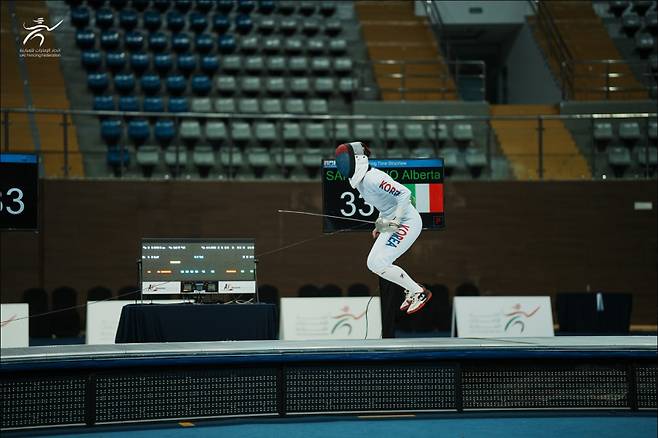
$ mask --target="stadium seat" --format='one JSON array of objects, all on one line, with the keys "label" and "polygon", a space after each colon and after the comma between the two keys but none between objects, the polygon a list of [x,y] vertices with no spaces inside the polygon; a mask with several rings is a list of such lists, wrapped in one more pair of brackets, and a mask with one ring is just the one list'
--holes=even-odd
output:
[{"label": "stadium seat", "polygon": [[129,51],[133,52],[142,50],[144,43],[145,38],[143,34],[138,31],[133,30],[124,33],[124,47]]},{"label": "stadium seat", "polygon": [[241,78],[240,88],[242,93],[248,95],[258,95],[260,92],[262,87],[261,78],[256,76],[246,76]]},{"label": "stadium seat", "polygon": [[317,19],[311,18],[305,18],[302,23],[302,31],[306,36],[311,37],[315,35],[319,32],[321,27],[320,23]]},{"label": "stadium seat", "polygon": [[617,17],[621,17],[624,12],[627,8],[629,4],[629,0],[616,0],[614,1],[610,1],[609,4],[609,11],[615,15]]},{"label": "stadium seat", "polygon": [[106,30],[101,32],[100,37],[100,47],[104,50],[116,50],[119,46],[119,33],[114,30]]},{"label": "stadium seat", "polygon": [[231,76],[220,76],[216,78],[216,89],[220,95],[233,95],[236,91],[237,86],[235,77]]},{"label": "stadium seat", "polygon": [[329,52],[334,55],[342,55],[346,53],[347,47],[347,40],[340,38],[332,38],[329,42]]},{"label": "stadium seat", "polygon": [[90,73],[87,78],[87,84],[89,89],[96,95],[104,93],[108,89],[109,83],[109,77],[107,73],[103,72],[101,73]]},{"label": "stadium seat", "polygon": [[190,13],[188,19],[189,24],[189,28],[194,32],[198,34],[199,33],[205,32],[208,26],[208,21],[206,15],[202,13],[194,11]]},{"label": "stadium seat", "polygon": [[633,147],[640,140],[641,136],[640,130],[639,123],[635,121],[624,121],[619,124],[619,138],[623,141],[626,146]]},{"label": "stadium seat", "polygon": [[465,152],[465,162],[473,178],[479,178],[483,170],[487,165],[487,158],[485,152],[481,148],[475,147],[468,147]]},{"label": "stadium seat", "polygon": [[603,148],[608,145],[614,136],[612,123],[607,121],[600,121],[594,123],[593,132],[593,136],[595,143],[599,148]]},{"label": "stadium seat", "polygon": [[212,81],[208,76],[200,74],[192,76],[191,83],[191,88],[193,93],[198,96],[206,96],[210,93],[212,86]]},{"label": "stadium seat", "polygon": [[411,150],[409,154],[410,158],[420,159],[433,158],[435,155],[434,149],[429,147],[419,147]]},{"label": "stadium seat", "polygon": [[265,16],[259,19],[256,24],[256,29],[257,27],[258,32],[264,35],[269,35],[273,33],[276,28],[276,21],[273,17]]},{"label": "stadium seat", "polygon": [[122,168],[126,168],[130,163],[130,154],[125,147],[115,146],[108,146],[106,154],[106,161],[108,166],[112,169],[115,176],[120,176]]},{"label": "stadium seat", "polygon": [[649,55],[654,49],[655,40],[653,36],[647,33],[641,32],[636,34],[635,39],[635,46],[636,50],[639,54],[642,59],[647,59]]},{"label": "stadium seat", "polygon": [[243,60],[242,56],[238,55],[228,55],[221,58],[221,68],[224,72],[233,74],[239,72],[242,68]]},{"label": "stadium seat", "polygon": [[216,163],[215,154],[212,147],[204,145],[198,145],[193,149],[192,154],[192,161],[194,165],[198,168],[200,176],[205,179],[209,174],[211,169],[215,167]]},{"label": "stadium seat", "polygon": [[99,29],[105,30],[111,28],[114,24],[114,14],[111,8],[104,7],[96,10],[95,23],[96,27],[101,28]]},{"label": "stadium seat", "polygon": [[334,78],[330,77],[323,77],[314,79],[314,90],[317,95],[324,96],[328,96],[334,93],[335,89],[335,82]]},{"label": "stadium seat", "polygon": [[658,145],[658,122],[654,120],[648,122],[648,137],[651,142],[654,146]]},{"label": "stadium seat", "polygon": [[313,74],[322,75],[328,74],[331,68],[331,63],[328,57],[314,57],[311,62],[311,70]]},{"label": "stadium seat", "polygon": [[171,0],[153,0],[152,5],[153,3],[153,7],[162,13],[163,13],[168,10],[171,5]]},{"label": "stadium seat", "polygon": [[95,111],[114,111],[115,109],[114,97],[111,95],[102,95],[100,96],[94,96],[92,109]]},{"label": "stadium seat", "polygon": [[304,136],[309,144],[317,145],[326,142],[328,135],[327,129],[324,123],[316,122],[309,122],[304,124]]},{"label": "stadium seat", "polygon": [[304,56],[295,56],[288,59],[288,69],[291,74],[306,76],[308,69],[308,58]]},{"label": "stadium seat", "polygon": [[308,112],[311,114],[328,114],[328,102],[324,99],[310,99],[308,102]]},{"label": "stadium seat", "polygon": [[424,130],[422,124],[417,122],[410,121],[403,124],[402,137],[406,141],[412,144],[416,144],[421,142],[425,140]]},{"label": "stadium seat", "polygon": [[206,13],[212,9],[215,5],[215,1],[213,0],[197,0],[196,3],[196,9],[204,13]]},{"label": "stadium seat", "polygon": [[280,20],[279,25],[279,29],[282,34],[288,36],[295,34],[300,28],[300,23],[298,19],[294,17],[285,17]]},{"label": "stadium seat", "polygon": [[369,143],[374,143],[377,137],[374,123],[369,121],[359,121],[354,123],[354,138]]},{"label": "stadium seat", "polygon": [[140,111],[139,103],[137,97],[133,95],[127,96],[120,96],[118,103],[118,110],[121,111],[132,112],[136,112]]},{"label": "stadium seat", "polygon": [[142,74],[149,68],[150,64],[150,59],[148,54],[144,52],[135,52],[130,54],[130,67],[133,72],[138,76]]},{"label": "stadium seat", "polygon": [[325,24],[324,31],[329,37],[335,37],[341,33],[342,31],[342,25],[340,20],[336,19],[330,19],[332,20],[327,20]]},{"label": "stadium seat", "polygon": [[218,49],[220,52],[225,54],[234,52],[236,48],[236,41],[234,35],[220,35],[218,42]]},{"label": "stadium seat", "polygon": [[71,9],[70,17],[71,19],[71,24],[78,29],[86,27],[89,23],[90,19],[90,13],[88,8],[82,6],[78,6]]},{"label": "stadium seat", "polygon": [[297,114],[304,114],[306,111],[305,103],[303,99],[297,98],[289,98],[284,101],[284,105],[286,113]]},{"label": "stadium seat", "polygon": [[390,146],[400,141],[401,137],[399,127],[397,123],[388,121],[387,123],[382,122],[379,129],[379,136],[382,140],[386,146]]},{"label": "stadium seat", "polygon": [[167,48],[168,43],[166,34],[158,31],[159,32],[154,32],[149,34],[148,39],[148,44],[149,50],[157,53],[165,51]]},{"label": "stadium seat", "polygon": [[246,72],[253,74],[257,74],[261,72],[264,68],[264,62],[263,57],[259,56],[251,56],[246,59],[244,64],[244,68]]},{"label": "stadium seat", "polygon": [[286,68],[286,58],[282,56],[271,56],[266,59],[266,67],[269,72],[273,74],[283,74]]},{"label": "stadium seat", "polygon": [[254,125],[254,135],[256,140],[261,144],[265,144],[269,145],[273,143],[277,138],[276,133],[276,127],[274,123],[270,122],[256,122]]},{"label": "stadium seat", "polygon": [[318,175],[322,158],[323,158],[322,153],[319,149],[315,148],[305,148],[301,155],[301,162],[302,166],[306,169],[307,174],[312,178],[314,178]]},{"label": "stadium seat", "polygon": [[644,16],[647,11],[651,8],[651,6],[655,4],[655,1],[649,0],[634,0],[632,3],[632,10],[636,12],[639,16]]},{"label": "stadium seat", "polygon": [[324,53],[325,49],[325,42],[323,39],[315,38],[308,38],[306,44],[306,49],[308,53],[314,55],[318,55]]},{"label": "stadium seat", "polygon": [[164,75],[168,73],[173,67],[173,59],[171,53],[159,53],[154,55],[153,60],[153,64],[154,68],[160,75]]},{"label": "stadium seat", "polygon": [[334,58],[333,65],[333,69],[336,74],[340,75],[344,75],[352,73],[353,69],[353,63],[351,58],[344,57],[342,58]]},{"label": "stadium seat", "polygon": [[272,151],[271,157],[272,157],[277,168],[283,169],[283,174],[285,178],[289,177],[293,169],[299,165],[299,158],[295,150],[291,148],[279,148]]},{"label": "stadium seat", "polygon": [[128,0],[109,0],[109,5],[113,8],[118,11],[122,10],[127,4],[128,2]]},{"label": "stadium seat", "polygon": [[267,98],[262,100],[261,105],[261,109],[263,113],[268,114],[278,114],[282,112],[282,107],[280,99]]},{"label": "stadium seat", "polygon": [[326,17],[330,17],[333,16],[336,10],[336,3],[333,1],[321,1],[320,3],[319,10],[320,14]]},{"label": "stadium seat", "polygon": [[296,9],[297,2],[292,0],[281,0],[277,2],[277,9],[278,13],[285,15],[291,15]]},{"label": "stadium seat", "polygon": [[631,163],[631,156],[630,152],[627,148],[618,146],[611,146],[607,148],[607,154],[608,162],[612,169],[614,174],[617,178],[621,178]]},{"label": "stadium seat", "polygon": [[245,14],[238,14],[235,19],[235,30],[240,34],[245,35],[250,33],[253,27],[253,21],[249,15]]},{"label": "stadium seat", "polygon": [[136,160],[137,164],[141,167],[143,175],[147,178],[151,176],[154,168],[159,164],[160,160],[160,156],[161,152],[159,147],[154,145],[144,145],[139,148],[136,152]]},{"label": "stadium seat", "polygon": [[174,121],[170,119],[160,119],[155,122],[154,128],[154,138],[158,141],[160,145],[166,146],[174,139],[176,134]]},{"label": "stadium seat", "polygon": [[110,52],[106,52],[106,56],[105,63],[107,69],[114,73],[116,73],[123,70],[126,64],[126,56],[125,52],[117,51],[112,51]]},{"label": "stadium seat", "polygon": [[229,19],[226,15],[220,14],[215,14],[212,19],[212,27],[215,32],[221,35],[227,32],[231,28],[231,23]]},{"label": "stadium seat", "polygon": [[440,147],[448,140],[448,130],[446,124],[442,123],[431,123],[427,128],[427,135],[429,140],[433,143]]},{"label": "stadium seat", "polygon": [[455,123],[452,128],[452,136],[455,142],[459,144],[466,144],[471,142],[474,139],[472,125],[468,123]]},{"label": "stadium seat", "polygon": [[206,55],[201,58],[201,71],[207,75],[212,77],[216,73],[219,68],[219,61],[217,57],[212,55]]},{"label": "stadium seat", "polygon": [[168,101],[168,111],[173,113],[184,112],[188,112],[189,109],[187,99],[184,97],[175,97],[171,96]]},{"label": "stadium seat", "polygon": [[335,122],[332,126],[332,139],[334,139],[336,144],[345,143],[351,141],[352,137],[351,127],[350,127],[349,123],[343,122]]},{"label": "stadium seat", "polygon": [[445,172],[446,176],[451,176],[454,171],[459,165],[459,154],[460,156],[459,150],[453,147],[447,147],[442,150],[442,155],[444,162]]},{"label": "stadium seat", "polygon": [[187,149],[178,145],[170,145],[165,149],[164,154],[164,159],[165,163],[168,167],[172,175],[176,176],[183,172],[187,165],[188,159]]},{"label": "stadium seat", "polygon": [[280,52],[283,46],[282,40],[278,37],[274,36],[268,36],[263,38],[262,47],[263,52],[270,54],[274,54]]},{"label": "stadium seat", "polygon": [[144,119],[133,119],[128,122],[127,132],[130,140],[137,146],[142,145],[149,139],[150,135],[150,130],[148,121]]},{"label": "stadium seat", "polygon": [[132,0],[132,7],[137,10],[137,11],[142,12],[149,6],[149,0]]},{"label": "stadium seat", "polygon": [[221,121],[210,120],[206,123],[205,130],[205,135],[207,140],[212,144],[217,146],[220,145],[227,140],[227,132],[225,123]]},{"label": "stadium seat", "polygon": [[232,168],[234,172],[231,176],[235,176],[235,171],[238,168],[242,167],[244,164],[244,159],[242,153],[239,149],[235,148],[222,148],[219,152],[221,165],[229,169]]},{"label": "stadium seat", "polygon": [[267,77],[265,84],[265,88],[268,94],[278,96],[285,94],[285,82],[283,78],[279,77]]},{"label": "stadium seat", "polygon": [[236,113],[236,104],[234,98],[217,98],[214,103],[215,111],[221,113]]},{"label": "stadium seat", "polygon": [[272,13],[273,13],[276,8],[276,4],[274,0],[260,0],[258,3],[258,10],[261,14],[268,15]]},{"label": "stadium seat", "polygon": [[240,12],[244,14],[250,14],[255,8],[255,1],[253,0],[238,0],[237,4],[237,8],[238,12]]},{"label": "stadium seat", "polygon": [[302,140],[302,136],[301,127],[299,123],[295,122],[284,122],[282,126],[282,138],[285,145],[295,144]]},{"label": "stadium seat", "polygon": [[253,147],[246,151],[246,158],[247,162],[254,172],[254,176],[257,178],[262,178],[265,169],[271,165],[271,158],[269,153],[267,149],[262,147]]},{"label": "stadium seat", "polygon": [[142,92],[148,95],[152,95],[156,94],[160,91],[161,85],[161,81],[159,76],[155,74],[148,73],[143,75],[140,81],[141,88]]},{"label": "stadium seat", "polygon": [[174,52],[179,53],[185,53],[190,49],[191,45],[191,39],[189,34],[182,32],[172,34],[172,48]]},{"label": "stadium seat", "polygon": [[252,137],[252,129],[250,124],[246,122],[238,121],[233,121],[231,124],[231,138],[235,144],[243,145],[251,141]]},{"label": "stadium seat", "polygon": [[260,112],[259,103],[257,99],[253,98],[243,98],[238,100],[238,105],[237,105],[239,113],[247,113],[256,114]]},{"label": "stadium seat", "polygon": [[193,54],[187,53],[177,55],[177,67],[178,71],[184,75],[188,76],[196,69],[197,65],[197,58]]},{"label": "stadium seat", "polygon": [[196,120],[188,119],[184,119],[180,124],[179,131],[179,135],[182,141],[188,144],[193,144],[197,142],[201,136],[201,130],[200,123]]},{"label": "stadium seat", "polygon": [[284,42],[284,46],[283,48],[286,53],[290,55],[294,55],[302,53],[304,47],[304,43],[302,39],[298,38],[286,38]]},{"label": "stadium seat", "polygon": [[81,56],[81,62],[86,71],[90,72],[98,70],[102,65],[102,61],[101,52],[94,49],[82,51]]},{"label": "stadium seat", "polygon": [[298,3],[298,7],[297,12],[302,15],[307,16],[307,17],[313,15],[316,11],[316,2],[314,1],[303,0]]},{"label": "stadium seat", "polygon": [[114,89],[117,93],[122,94],[131,94],[135,89],[135,75],[131,73],[120,73],[114,77]]},{"label": "stadium seat", "polygon": [[184,76],[180,74],[170,74],[166,79],[166,88],[168,93],[177,96],[181,95],[185,92],[187,83]]},{"label": "stadium seat", "polygon": [[157,11],[153,10],[147,10],[142,14],[143,26],[150,32],[154,32],[160,29],[162,22],[161,14]]},{"label": "stadium seat", "polygon": [[175,33],[179,32],[183,30],[185,26],[185,18],[180,12],[175,10],[172,10],[167,13],[166,17],[167,27],[171,32]]},{"label": "stadium seat", "polygon": [[[214,41],[211,35],[204,33],[202,33],[195,36],[195,50],[200,53],[206,54],[210,52],[214,49]],[[227,35],[222,36],[223,37]],[[221,42],[221,36],[220,40]]]},{"label": "stadium seat", "polygon": [[191,8],[193,3],[192,0],[175,0],[174,3],[174,7],[182,13],[184,14],[188,12]]},{"label": "stadium seat", "polygon": [[158,96],[146,96],[143,101],[143,112],[164,112],[164,102],[162,97]]},{"label": "stadium seat", "polygon": [[310,91],[310,86],[309,79],[305,77],[295,77],[290,79],[289,83],[290,87],[290,92],[295,95],[302,96],[306,96]]},{"label": "stadium seat", "polygon": [[102,120],[101,123],[100,135],[104,142],[109,145],[116,145],[120,140],[122,136],[122,124],[120,120],[110,119]]},{"label": "stadium seat", "polygon": [[635,14],[625,14],[622,18],[622,29],[628,37],[633,37],[638,30],[640,29],[641,25],[641,20],[639,16]]},{"label": "stadium seat", "polygon": [[351,99],[355,91],[356,87],[356,81],[351,77],[345,77],[339,79],[338,84],[338,91],[346,98]]},{"label": "stadium seat", "polygon": [[651,34],[655,39],[658,33],[658,10],[654,10],[647,13],[645,17],[645,31]]}]

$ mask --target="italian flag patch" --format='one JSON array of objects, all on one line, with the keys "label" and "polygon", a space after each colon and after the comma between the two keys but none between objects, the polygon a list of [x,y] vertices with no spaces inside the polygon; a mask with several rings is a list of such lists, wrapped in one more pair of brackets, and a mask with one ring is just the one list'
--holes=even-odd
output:
[{"label": "italian flag patch", "polygon": [[424,213],[443,212],[443,184],[433,184],[404,184],[411,192],[411,200],[412,204],[417,209],[419,213]]}]

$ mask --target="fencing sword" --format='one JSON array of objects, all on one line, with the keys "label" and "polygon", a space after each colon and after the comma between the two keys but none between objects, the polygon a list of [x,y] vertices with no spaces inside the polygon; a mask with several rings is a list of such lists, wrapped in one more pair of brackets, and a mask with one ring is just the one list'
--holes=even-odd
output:
[{"label": "fencing sword", "polygon": [[300,211],[287,210],[283,210],[279,209],[277,213],[282,213],[297,214],[313,216],[339,219],[352,221],[364,223],[375,224],[375,221],[371,221],[347,217],[331,215],[316,213]]}]

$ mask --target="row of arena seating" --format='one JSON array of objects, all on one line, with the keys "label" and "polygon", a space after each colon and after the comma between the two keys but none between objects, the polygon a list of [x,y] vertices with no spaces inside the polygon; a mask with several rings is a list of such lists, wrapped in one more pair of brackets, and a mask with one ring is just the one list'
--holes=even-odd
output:
[{"label": "row of arena seating", "polygon": [[[344,139],[356,138],[373,143],[390,145],[404,141],[407,145],[430,144],[444,145],[450,140],[459,146],[466,146],[472,143],[474,138],[472,125],[467,123],[457,123],[452,126],[452,138],[448,134],[447,124],[426,124],[415,122],[407,122],[400,125],[396,122],[378,123],[366,121],[354,122],[353,126],[345,122],[322,122],[314,121],[302,123],[288,121],[278,124],[271,121],[259,121],[252,123],[234,120],[227,126],[224,121],[210,119],[204,123],[194,119],[183,119],[177,128],[175,121],[169,118],[162,118],[155,121],[153,128],[153,137],[160,145],[166,145],[177,139],[188,145],[203,141],[217,145],[231,143],[242,146],[254,143],[270,145],[279,140],[290,146],[301,142],[311,145],[324,144],[329,138]],[[137,146],[147,143],[151,140],[151,128],[148,120],[139,118],[127,121],[127,139]],[[116,119],[101,120],[101,137],[107,145],[115,145],[124,141],[124,122]]]},{"label": "row of arena seating", "polygon": [[612,143],[619,142],[625,146],[631,148],[639,144],[645,136],[649,139],[649,145],[658,146],[658,122],[654,120],[648,122],[648,126],[642,128],[640,123],[636,121],[623,121],[615,124],[609,121],[598,121],[594,123],[593,136],[596,145],[600,148],[604,148]]},{"label": "row of arena seating", "polygon": [[636,175],[654,175],[658,164],[658,150],[654,147],[637,147],[631,151],[627,147],[621,146],[608,146],[605,152],[608,163],[615,177],[620,178],[627,176],[629,170],[633,170]]},{"label": "row of arena seating", "polygon": [[648,1],[631,2],[627,1],[611,1],[609,4],[609,12],[619,19],[621,32],[630,38],[634,38],[636,51],[642,60],[651,57],[650,61],[655,73],[658,69],[658,58],[656,54],[656,37],[658,34],[658,12],[654,2]]}]

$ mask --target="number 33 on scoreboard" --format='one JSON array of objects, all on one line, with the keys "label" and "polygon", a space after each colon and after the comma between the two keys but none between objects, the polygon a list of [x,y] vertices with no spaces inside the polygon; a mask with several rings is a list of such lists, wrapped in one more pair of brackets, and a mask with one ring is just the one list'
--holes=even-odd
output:
[{"label": "number 33 on scoreboard", "polygon": [[[345,201],[346,207],[350,208],[347,210],[343,208],[340,209],[340,213],[344,216],[349,217],[353,216],[358,211],[359,214],[364,217],[369,217],[374,211],[374,207],[363,200],[362,202],[367,208],[367,210],[363,210],[362,208],[358,208],[355,204],[356,197],[354,193],[350,191],[346,191],[340,195],[340,199],[345,200],[346,198],[348,199]],[[363,199],[361,195],[359,195],[359,198]]]},{"label": "number 33 on scoreboard", "polygon": [[[11,199],[7,203],[6,210],[9,214],[16,215],[21,214],[24,210],[25,206],[22,200],[23,198],[23,193],[20,189],[16,188],[11,188],[5,193]],[[0,212],[2,212],[5,207],[3,201],[3,195],[0,191]],[[18,204],[18,208],[12,208],[9,202],[13,203]]]}]

